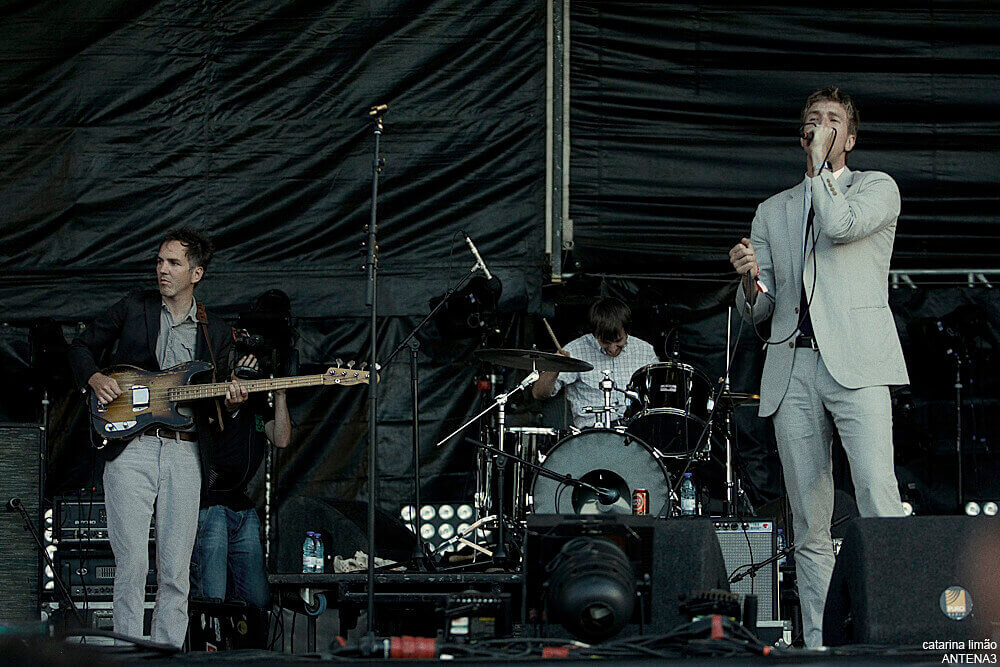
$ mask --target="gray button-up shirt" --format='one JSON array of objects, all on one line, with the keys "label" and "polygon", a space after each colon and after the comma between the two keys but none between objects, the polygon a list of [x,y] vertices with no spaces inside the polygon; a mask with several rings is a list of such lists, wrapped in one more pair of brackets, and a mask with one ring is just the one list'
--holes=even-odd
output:
[{"label": "gray button-up shirt", "polygon": [[[192,299],[191,309],[176,323],[165,301],[161,299],[160,323],[156,346],[156,356],[161,370],[170,368],[179,364],[194,360],[197,334],[197,301]],[[178,408],[179,413],[189,417],[193,417],[193,410],[190,404],[180,404]]]}]

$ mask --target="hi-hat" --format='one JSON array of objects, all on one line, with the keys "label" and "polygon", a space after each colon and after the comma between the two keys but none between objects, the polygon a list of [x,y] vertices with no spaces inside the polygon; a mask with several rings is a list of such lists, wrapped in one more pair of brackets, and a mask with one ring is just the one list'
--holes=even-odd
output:
[{"label": "hi-hat", "polygon": [[587,362],[558,354],[533,350],[511,349],[484,349],[474,352],[477,358],[486,362],[517,369],[530,370],[564,372],[584,372],[592,370],[593,366]]}]

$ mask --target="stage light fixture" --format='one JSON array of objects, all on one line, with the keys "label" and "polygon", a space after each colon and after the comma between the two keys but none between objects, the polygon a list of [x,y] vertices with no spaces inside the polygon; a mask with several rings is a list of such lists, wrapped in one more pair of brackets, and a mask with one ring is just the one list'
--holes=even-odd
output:
[{"label": "stage light fixture", "polygon": [[998,506],[997,502],[991,501],[987,501],[982,506],[982,511],[984,515],[991,516],[996,516],[998,512]]},{"label": "stage light fixture", "polygon": [[907,517],[914,515],[914,509],[912,504],[907,501],[902,501],[902,507],[903,515]]},{"label": "stage light fixture", "polygon": [[981,512],[981,508],[979,504],[973,501],[969,501],[965,506],[965,513],[969,516],[978,516]]},{"label": "stage light fixture", "polygon": [[554,619],[578,639],[588,642],[599,642],[614,636],[621,632],[632,616],[635,605],[635,574],[633,565],[620,547],[606,539],[591,537],[577,537],[566,542],[558,553],[547,565],[546,599],[548,609]]},{"label": "stage light fixture", "polygon": [[[421,505],[419,511],[411,504],[401,506],[400,516],[405,526],[416,533],[414,518],[419,526],[421,538],[433,549],[437,550],[444,542],[465,531],[470,525],[475,513],[473,507],[470,503],[460,501],[450,503]],[[483,545],[488,540],[490,532],[478,529],[475,538],[471,536],[466,538]],[[455,545],[439,549],[441,553],[457,550]]]}]

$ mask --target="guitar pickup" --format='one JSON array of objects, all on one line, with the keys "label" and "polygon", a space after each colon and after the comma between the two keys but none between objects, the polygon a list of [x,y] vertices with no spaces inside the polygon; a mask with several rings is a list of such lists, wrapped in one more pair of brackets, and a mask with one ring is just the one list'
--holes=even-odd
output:
[{"label": "guitar pickup", "polygon": [[104,427],[106,432],[111,433],[126,431],[134,427],[137,423],[134,419],[129,421],[111,422],[107,422]]},{"label": "guitar pickup", "polygon": [[148,410],[149,406],[149,388],[146,386],[135,385],[131,387],[132,397],[132,408],[133,412],[142,412]]}]

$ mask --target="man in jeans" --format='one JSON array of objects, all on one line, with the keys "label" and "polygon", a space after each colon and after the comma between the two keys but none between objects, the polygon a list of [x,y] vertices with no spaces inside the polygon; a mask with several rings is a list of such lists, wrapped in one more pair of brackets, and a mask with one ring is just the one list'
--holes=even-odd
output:
[{"label": "man in jeans", "polygon": [[[247,494],[247,487],[255,475],[266,452],[268,441],[278,448],[287,448],[291,437],[291,424],[285,390],[275,390],[274,395],[274,413],[271,419],[265,418],[269,411],[266,402],[256,395],[239,413],[219,448],[214,452],[206,492],[202,499],[198,520],[198,533],[191,559],[191,594],[194,598],[243,601],[251,608],[251,636],[265,642],[267,629],[266,617],[270,604],[270,598],[260,532],[260,521],[253,503]],[[258,362],[251,354],[239,360],[237,367],[258,368]]]}]

